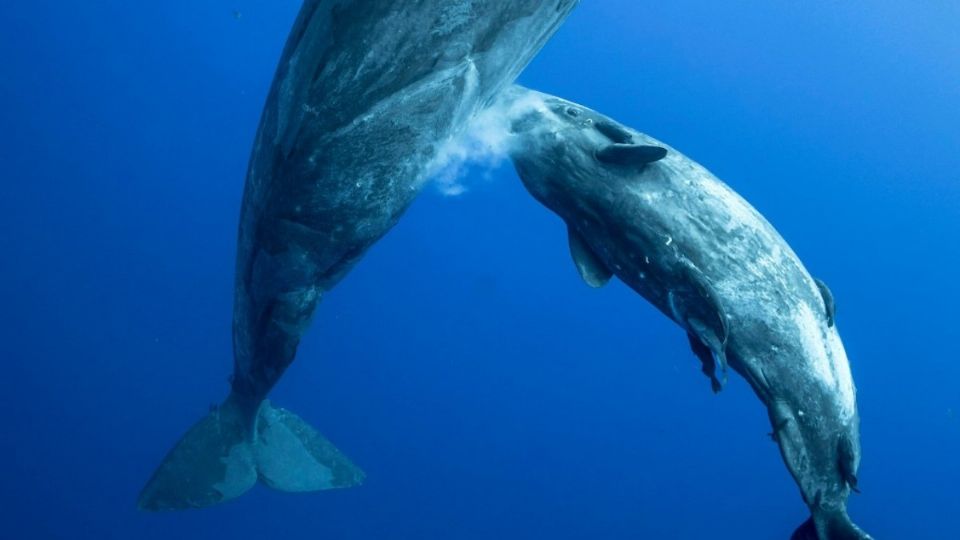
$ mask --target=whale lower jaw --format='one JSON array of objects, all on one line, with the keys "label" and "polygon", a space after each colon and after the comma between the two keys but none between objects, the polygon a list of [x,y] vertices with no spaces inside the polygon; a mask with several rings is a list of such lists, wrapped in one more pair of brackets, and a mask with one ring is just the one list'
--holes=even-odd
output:
[{"label": "whale lower jaw", "polygon": [[138,503],[139,509],[151,511],[178,510],[209,507],[238,497],[250,489],[258,480],[271,488],[287,492],[306,492],[351,487],[361,484],[365,475],[322,435],[293,413],[280,408],[273,408],[267,400],[260,405],[252,423],[237,398],[231,396],[190,429],[168,454],[142,491]]}]

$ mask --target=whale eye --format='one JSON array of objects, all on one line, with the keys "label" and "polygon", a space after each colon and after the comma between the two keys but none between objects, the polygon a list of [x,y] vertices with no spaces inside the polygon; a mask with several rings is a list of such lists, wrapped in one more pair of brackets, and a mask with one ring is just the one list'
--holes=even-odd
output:
[{"label": "whale eye", "polygon": [[579,110],[573,107],[568,107],[565,109],[565,113],[569,116],[573,118],[579,117],[581,113]]}]

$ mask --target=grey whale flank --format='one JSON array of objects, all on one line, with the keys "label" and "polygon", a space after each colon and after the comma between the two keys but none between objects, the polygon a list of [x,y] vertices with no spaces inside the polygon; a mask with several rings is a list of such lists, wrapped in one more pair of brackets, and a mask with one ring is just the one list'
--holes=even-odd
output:
[{"label": "grey whale flank", "polygon": [[515,86],[504,93],[502,108],[511,112],[511,158],[524,185],[535,198],[565,221],[575,264],[584,281],[597,288],[615,275],[687,332],[690,343],[715,391],[719,391],[727,366],[744,377],[767,408],[775,439],[813,517],[794,532],[793,539],[847,540],[871,538],[850,521],[845,507],[849,493],[857,488],[857,471],[860,459],[859,418],[849,364],[834,321],[834,298],[824,283],[813,278],[784,240],[754,208],[700,165],[666,145],[583,106],[556,97]]},{"label": "grey whale flank", "polygon": [[294,414],[271,406],[264,399],[292,361],[318,302],[397,221],[421,189],[441,144],[460,133],[468,119],[487,106],[511,83],[577,4],[576,0],[471,1],[417,0],[409,2],[366,2],[359,0],[305,0],[289,37],[262,115],[249,166],[239,227],[233,328],[234,366],[231,396],[188,431],[162,462],[141,493],[138,504],[144,510],[166,510],[206,507],[237,497],[259,481],[283,491],[309,491],[353,486],[363,481],[363,473],[320,434]]}]

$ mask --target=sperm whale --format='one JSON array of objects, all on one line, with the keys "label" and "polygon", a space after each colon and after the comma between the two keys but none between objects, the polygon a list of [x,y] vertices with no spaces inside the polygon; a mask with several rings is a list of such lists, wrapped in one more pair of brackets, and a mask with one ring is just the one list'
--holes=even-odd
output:
[{"label": "sperm whale", "polygon": [[870,538],[849,519],[845,504],[851,490],[856,490],[860,454],[859,419],[849,363],[835,323],[835,299],[823,282],[813,278],[785,241],[755,209],[703,167],[667,145],[578,104],[516,86],[504,93],[502,108],[513,111],[511,155],[522,182],[533,197],[565,221],[573,261],[583,280],[597,288],[616,276],[686,331],[691,346],[716,392],[721,389],[727,366],[744,377],[767,408],[775,440],[813,516],[794,533],[794,539],[846,540]]},{"label": "sperm whale", "polygon": [[289,37],[265,106],[249,164],[241,212],[236,265],[233,333],[234,363],[231,392],[224,402],[189,430],[168,454],[141,492],[138,505],[147,511],[207,507],[239,496],[259,481],[275,489],[296,492],[348,487],[360,483],[365,475],[312,427],[289,411],[271,406],[265,399],[292,361],[319,301],[397,221],[418,194],[438,158],[439,149],[511,83],[577,4],[577,0],[472,1],[421,0],[400,3],[353,0],[306,0]]}]

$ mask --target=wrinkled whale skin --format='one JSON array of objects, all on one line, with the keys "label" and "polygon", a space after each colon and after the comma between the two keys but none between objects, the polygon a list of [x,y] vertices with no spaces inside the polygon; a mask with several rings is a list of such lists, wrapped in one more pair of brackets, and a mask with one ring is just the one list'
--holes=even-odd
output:
[{"label": "wrinkled whale skin", "polygon": [[795,538],[848,539],[869,537],[849,521],[845,500],[855,485],[860,456],[859,419],[849,363],[833,319],[833,299],[808,272],[786,242],[754,208],[704,168],[667,145],[575,103],[515,86],[505,93],[503,108],[515,111],[511,157],[528,192],[567,223],[573,255],[582,276],[591,285],[600,286],[613,274],[688,332],[690,342],[718,391],[725,364],[744,377],[768,409],[774,438],[814,517],[796,532]]},{"label": "wrinkled whale skin", "polygon": [[255,401],[262,399],[293,359],[299,341],[320,298],[346,274],[372,244],[390,230],[421,189],[440,144],[458,134],[471,116],[488,105],[520,72],[575,6],[577,1],[451,1],[370,2],[354,1],[306,1],[293,29],[266,104],[253,151],[243,201],[238,244],[234,322],[234,392]]},{"label": "wrinkled whale skin", "polygon": [[362,482],[365,474],[306,422],[288,410],[273,407],[265,398],[292,361],[318,302],[398,220],[434,170],[444,164],[441,149],[510,84],[574,8],[577,0],[412,0],[408,1],[306,0],[284,49],[255,140],[242,203],[237,252],[233,332],[234,362],[230,396],[197,423],[173,447],[142,491],[137,506],[148,511],[207,507],[240,496],[258,482],[289,493],[352,487]]}]

